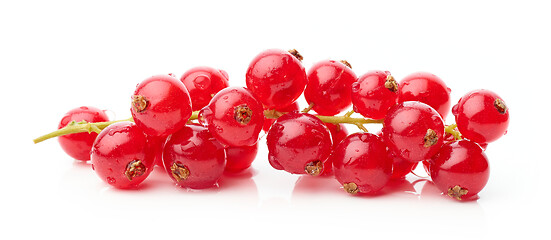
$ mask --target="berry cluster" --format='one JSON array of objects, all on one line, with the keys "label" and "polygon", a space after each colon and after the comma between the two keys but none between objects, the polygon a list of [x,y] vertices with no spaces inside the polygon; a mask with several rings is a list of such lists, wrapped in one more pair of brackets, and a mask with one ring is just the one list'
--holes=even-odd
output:
[{"label": "berry cluster", "polygon": [[[286,51],[271,49],[261,53],[252,60],[246,74],[246,87],[229,87],[227,72],[207,67],[197,67],[188,71],[178,80],[173,74],[153,76],[138,84],[131,98],[131,119],[110,121],[103,111],[93,107],[83,107],[71,110],[62,118],[58,130],[36,139],[34,143],[58,136],[60,145],[73,158],[85,161],[91,159],[92,167],[102,180],[117,188],[134,188],[145,180],[156,164],[164,168],[171,179],[180,187],[199,189],[214,187],[224,171],[237,172],[248,168],[256,157],[259,134],[263,130],[267,132],[268,161],[273,168],[295,174],[308,174],[314,176],[334,176],[349,194],[373,194],[378,192],[392,179],[402,178],[409,173],[421,162],[437,187],[447,195],[458,200],[472,199],[484,188],[489,176],[489,163],[484,151],[488,143],[493,142],[506,133],[509,119],[509,111],[503,99],[493,92],[486,90],[476,90],[465,94],[451,110],[457,123],[446,126],[443,120],[451,108],[450,90],[441,79],[432,74],[422,72],[409,75],[399,82],[387,71],[371,71],[357,78],[348,62],[327,60],[319,62],[306,71],[301,62],[302,56],[295,50]],[[363,124],[382,123],[382,129],[378,134],[369,133]],[[300,112],[296,101],[303,93],[309,106]],[[348,134],[345,124],[356,125],[362,132]],[[336,117],[352,105],[354,109]],[[362,117],[352,117],[353,113]]]}]

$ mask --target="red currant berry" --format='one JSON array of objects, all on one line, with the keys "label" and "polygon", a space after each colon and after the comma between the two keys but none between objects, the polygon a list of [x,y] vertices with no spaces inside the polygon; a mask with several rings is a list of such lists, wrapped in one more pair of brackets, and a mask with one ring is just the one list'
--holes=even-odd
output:
[{"label": "red currant berry", "polygon": [[[409,161],[397,156],[394,152],[388,150],[388,146],[387,148],[387,152],[388,156],[392,161],[392,172],[391,179],[399,179],[403,178],[408,174],[413,171],[418,164],[418,162],[413,162]],[[384,142],[383,134],[382,130],[375,135],[379,136]]]},{"label": "red currant berry", "polygon": [[158,75],[149,78],[140,83],[137,87],[132,98],[132,106],[131,110],[132,116],[135,122],[147,135],[158,136],[167,136],[177,131],[185,125],[192,113],[191,100],[188,92],[183,83],[171,76],[167,75]]},{"label": "red currant berry", "polygon": [[118,122],[107,127],[100,133],[95,141],[91,151],[91,158],[93,168],[100,178],[109,184],[117,188],[134,188],[144,181],[154,167],[155,152],[147,145],[147,137],[137,125],[131,122]]},{"label": "red currant berry", "polygon": [[[275,111],[283,113],[286,113],[299,110],[299,104],[296,102],[295,102],[290,105],[283,108],[275,109]],[[263,128],[264,131],[267,132],[275,121],[276,119],[269,118],[265,118]],[[264,109],[267,110],[272,110],[270,109]]]},{"label": "red currant berry", "polygon": [[211,134],[207,129],[201,126],[189,125],[183,128],[169,137],[163,152],[163,160],[165,168],[168,174],[179,186],[188,188],[199,189],[208,188],[214,186],[223,173],[225,166],[225,151],[223,147]]},{"label": "red currant berry", "polygon": [[403,178],[408,174],[413,171],[418,164],[418,162],[412,162],[401,158],[394,155],[394,153],[389,151],[389,158],[393,159],[392,168],[392,172],[391,179],[399,179]]},{"label": "red currant berry", "polygon": [[250,167],[252,163],[256,157],[258,149],[258,143],[251,146],[239,146],[235,147],[229,146],[231,147],[226,148],[226,160],[227,160],[226,164],[225,171],[230,172],[237,172],[242,171]]},{"label": "red currant berry", "polygon": [[330,60],[326,60],[317,63],[308,71],[308,83],[304,92],[305,99],[309,104],[313,104],[313,110],[322,115],[328,115],[333,116],[348,108],[351,103],[351,93],[350,89],[352,84],[356,81],[357,77],[350,67],[350,65],[345,61],[342,62]]},{"label": "red currant berry", "polygon": [[359,113],[365,117],[375,119],[383,119],[388,111],[392,106],[396,105],[398,96],[397,92],[399,87],[389,71],[371,71],[361,76],[358,81],[352,84],[352,102],[354,106],[354,111]]},{"label": "red currant berry", "polygon": [[262,52],[253,59],[248,68],[246,75],[246,85],[260,102],[270,109],[277,108],[281,108],[289,105],[295,101],[303,92],[307,83],[307,77],[304,68],[301,63],[302,58],[295,49],[288,52],[277,49],[271,49]]},{"label": "red currant berry", "polygon": [[407,76],[399,83],[398,100],[399,104],[406,101],[420,101],[432,107],[445,119],[450,109],[451,104],[450,97],[451,89],[449,89],[441,79],[433,74],[424,72],[417,72],[419,73],[414,73]]},{"label": "red currant berry", "polygon": [[154,161],[156,166],[160,166],[160,167],[164,168],[162,161],[162,154],[164,147],[165,142],[166,144],[167,137],[161,136],[147,136],[148,144],[148,145],[152,150],[155,154],[155,159]]},{"label": "red currant berry", "polygon": [[207,105],[215,94],[221,90],[229,86],[228,80],[228,76],[226,72],[222,70],[218,70],[210,67],[202,66],[204,67],[196,67],[191,69],[184,73],[180,79],[185,86],[189,92],[191,98],[193,111],[197,111]]},{"label": "red currant berry", "polygon": [[349,135],[347,130],[345,126],[345,124],[341,124],[325,123],[331,134],[333,144],[333,148],[335,148],[337,144]]},{"label": "red currant berry", "polygon": [[447,195],[458,200],[464,200],[469,199],[476,195],[483,189],[487,182],[489,177],[489,165],[487,157],[481,147],[477,144],[468,140],[462,140],[450,143],[443,146],[438,153],[430,162],[430,176],[437,187]]},{"label": "red currant berry", "polygon": [[[334,149],[342,140],[348,136],[348,132],[344,124],[339,124],[325,123],[331,134],[332,142],[333,142],[332,149]],[[333,166],[331,158],[329,157],[325,163],[324,166],[324,170],[322,174],[322,176],[328,176],[332,174],[333,172],[332,170]]]},{"label": "red currant berry", "polygon": [[[58,140],[63,150],[70,156],[75,159],[85,161],[90,160],[90,151],[95,140],[98,134],[94,132],[89,133],[77,133],[59,136]],[[88,107],[85,106],[73,109],[66,113],[61,120],[58,126],[58,130],[70,124],[83,121],[89,122],[100,122],[109,121],[109,119],[105,112],[94,107]]]},{"label": "red currant berry", "polygon": [[214,96],[210,103],[200,111],[199,118],[200,122],[205,125],[216,139],[226,146],[249,146],[254,144],[258,141],[258,136],[263,126],[264,117],[262,104],[252,96],[252,95],[246,88],[238,87],[230,87],[222,90]]},{"label": "red currant berry", "polygon": [[487,143],[495,141],[507,132],[509,121],[509,111],[503,99],[493,92],[486,90],[476,90],[468,93],[461,98],[458,104],[454,106],[452,111],[455,116],[455,119],[459,130],[464,137],[478,143]]},{"label": "red currant berry", "polygon": [[444,125],[442,118],[438,112],[428,105],[420,102],[404,102],[390,109],[387,116],[384,121],[383,126],[383,137],[385,142],[394,155],[412,162],[416,162],[430,158],[437,153],[443,143]]},{"label": "red currant berry", "polygon": [[381,138],[373,134],[367,133],[355,133],[350,135],[339,143],[332,153],[331,158],[333,162],[335,177],[343,186],[346,191],[351,194],[361,193],[370,194],[376,193],[384,187],[390,179],[392,172],[392,160],[388,158],[386,147]]},{"label": "red currant berry", "polygon": [[269,162],[275,169],[282,170],[295,174],[302,174],[306,173],[316,177],[323,172],[323,166],[331,152],[332,144],[331,135],[324,123],[315,116],[305,113],[291,112],[278,118],[268,133],[266,139],[269,152]]}]

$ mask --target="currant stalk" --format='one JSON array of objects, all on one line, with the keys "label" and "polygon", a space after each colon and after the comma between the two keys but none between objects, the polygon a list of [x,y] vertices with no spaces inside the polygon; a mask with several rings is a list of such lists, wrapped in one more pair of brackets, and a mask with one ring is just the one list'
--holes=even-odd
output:
[{"label": "currant stalk", "polygon": [[[68,125],[55,131],[49,133],[34,139],[33,142],[36,144],[51,138],[57,137],[70,134],[87,132],[89,133],[94,132],[99,134],[102,130],[111,125],[115,123],[127,121],[132,122],[134,121],[132,117],[120,120],[109,121],[103,122],[88,122],[84,121],[74,122],[69,123]],[[189,120],[194,120],[198,118],[199,111],[194,111],[191,116]]]},{"label": "currant stalk", "polygon": [[[46,140],[52,138],[69,134],[87,132],[89,133],[94,132],[99,133],[106,127],[115,123],[127,121],[134,122],[133,118],[119,120],[102,122],[92,122],[94,123],[83,121],[70,123],[65,127],[41,136],[33,140],[35,144]],[[362,125],[367,124],[382,123],[384,119],[376,120],[364,118],[360,118],[350,117],[355,111],[350,111],[341,116],[334,116],[314,115],[322,121],[326,123],[339,124],[351,124],[356,126],[365,132],[368,130]],[[286,112],[281,112],[273,110],[264,110],[264,116],[268,119],[276,119],[286,114]],[[189,121],[198,119],[199,111],[194,111],[189,119]],[[453,128],[448,131],[454,131]]]},{"label": "currant stalk", "polygon": [[451,124],[445,127],[445,132],[453,136],[455,140],[460,140],[462,139],[462,135],[459,131],[455,130],[457,128],[457,124],[453,123],[455,124]]}]

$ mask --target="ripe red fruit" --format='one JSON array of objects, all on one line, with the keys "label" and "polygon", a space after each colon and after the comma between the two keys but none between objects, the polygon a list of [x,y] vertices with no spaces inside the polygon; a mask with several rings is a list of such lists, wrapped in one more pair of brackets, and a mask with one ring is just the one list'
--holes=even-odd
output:
[{"label": "ripe red fruit", "polygon": [[197,111],[207,105],[215,94],[221,90],[229,86],[228,80],[228,76],[226,72],[222,70],[218,70],[210,67],[202,66],[193,68],[187,71],[181,76],[180,80],[185,86],[189,92],[191,98],[192,104],[192,110]]},{"label": "ripe red fruit", "polygon": [[457,126],[462,135],[466,138],[481,144],[492,142],[504,135],[507,131],[509,120],[509,110],[502,98],[493,92],[486,90],[476,90],[468,93],[459,100],[458,104],[454,106],[452,111],[455,116]]},{"label": "ripe red fruit", "polygon": [[416,162],[430,158],[437,153],[443,143],[444,125],[443,121],[439,114],[433,108],[426,104],[419,102],[404,102],[390,109],[387,116],[384,121],[382,130],[384,140],[388,147],[395,155],[412,162]]},{"label": "ripe red fruit", "polygon": [[373,134],[367,133],[355,133],[350,135],[339,143],[332,153],[331,158],[333,162],[335,177],[343,186],[346,191],[351,194],[361,193],[370,194],[376,193],[384,187],[389,180],[392,173],[392,160],[388,158],[386,147],[381,138]]},{"label": "ripe red fruit", "polygon": [[308,83],[304,92],[305,99],[309,104],[313,104],[313,110],[322,115],[326,115],[333,116],[348,108],[351,103],[351,85],[358,79],[346,61],[341,62],[332,60],[326,60],[317,63],[311,67],[308,73]]},{"label": "ripe red fruit", "polygon": [[481,147],[477,144],[468,140],[462,140],[449,143],[444,145],[433,159],[429,161],[430,176],[437,187],[447,195],[458,200],[466,200],[475,196],[483,189],[487,182],[489,177],[489,165],[487,157]]},{"label": "ripe red fruit", "polygon": [[[296,102],[295,102],[290,105],[282,108],[276,109],[274,110],[276,111],[284,113],[286,113],[299,110],[299,104]],[[267,132],[275,121],[277,119],[265,118],[263,128],[264,131]],[[270,109],[264,109],[267,110],[272,110]]]},{"label": "ripe red fruit", "polygon": [[424,72],[417,72],[407,76],[399,83],[398,96],[398,102],[400,103],[408,101],[420,101],[432,107],[440,114],[443,119],[445,119],[450,109],[451,104],[450,97],[451,91],[440,78],[433,74]]},{"label": "ripe red fruit", "polygon": [[[59,136],[58,141],[63,150],[70,156],[75,159],[85,161],[90,160],[90,151],[95,140],[98,134],[94,132],[89,133],[77,133]],[[85,106],[73,109],[66,113],[61,120],[58,126],[58,130],[73,122],[78,122],[85,121],[89,123],[94,122],[100,122],[109,121],[108,117],[103,110],[93,107]]]},{"label": "ripe red fruit", "polygon": [[316,117],[306,113],[291,112],[278,118],[269,131],[266,139],[269,152],[268,158],[270,163],[275,169],[282,170],[295,174],[309,174],[313,176],[319,176],[323,171],[323,166],[331,152],[332,144],[331,136],[329,131],[323,122]]},{"label": "ripe red fruit", "polygon": [[98,136],[93,145],[91,152],[92,167],[101,179],[107,183],[117,188],[134,188],[144,181],[154,167],[155,152],[147,145],[147,137],[137,125],[131,122],[119,122],[106,127]]},{"label": "ripe red fruit", "polygon": [[237,172],[242,171],[250,167],[255,158],[257,154],[258,148],[258,143],[251,146],[231,146],[226,149],[226,164],[225,171],[230,172]]},{"label": "ripe red fruit", "polygon": [[[333,142],[332,149],[336,149],[335,148],[342,140],[348,136],[348,132],[344,124],[339,124],[325,123],[326,126],[329,130],[331,134],[332,142]],[[328,176],[332,174],[334,172],[332,171],[333,165],[330,156],[324,164],[324,170],[322,174],[322,176]]]},{"label": "ripe red fruit", "polygon": [[149,147],[151,148],[155,155],[154,159],[155,165],[164,168],[162,161],[162,154],[167,138],[168,137],[162,136],[147,136],[148,144]]},{"label": "ripe red fruit", "polygon": [[392,106],[396,105],[398,96],[397,92],[399,87],[389,71],[370,71],[359,78],[356,82],[352,84],[352,102],[354,106],[354,111],[359,113],[365,117],[373,119],[383,119],[388,111]]},{"label": "ripe red fruit", "polygon": [[188,92],[183,83],[179,81],[175,78],[169,75],[158,75],[149,78],[143,81],[137,86],[132,99],[132,106],[131,110],[132,116],[135,122],[147,135],[158,136],[167,136],[179,130],[186,124],[192,113],[191,100]]},{"label": "ripe red fruit", "polygon": [[295,101],[303,92],[307,83],[307,78],[305,70],[301,63],[302,58],[295,49],[288,52],[277,49],[271,49],[262,52],[253,59],[248,68],[246,75],[246,85],[258,100],[268,108],[281,108],[289,105]]},{"label": "ripe red fruit", "polygon": [[258,136],[263,127],[264,119],[263,108],[261,103],[253,97],[251,93],[246,88],[238,87],[230,87],[222,90],[213,97],[209,104],[200,111],[199,116],[199,120],[203,125],[207,126],[212,135],[221,143],[226,146],[249,146],[254,144],[258,141]]},{"label": "ripe red fruit", "polygon": [[403,178],[408,174],[413,171],[418,164],[420,162],[412,162],[401,158],[394,155],[395,154],[389,151],[389,158],[391,158],[393,162],[392,165],[392,172],[391,179],[398,179]]},{"label": "ripe red fruit", "polygon": [[225,151],[222,145],[214,139],[210,132],[202,126],[188,125],[183,128],[169,137],[163,152],[163,160],[166,172],[176,184],[182,187],[197,189],[209,188],[215,185],[223,173],[226,161],[225,158]]}]

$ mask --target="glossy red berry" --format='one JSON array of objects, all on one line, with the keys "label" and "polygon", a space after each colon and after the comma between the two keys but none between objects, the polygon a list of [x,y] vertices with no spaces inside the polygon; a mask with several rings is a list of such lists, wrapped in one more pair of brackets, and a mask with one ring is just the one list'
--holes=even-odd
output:
[{"label": "glossy red berry", "polygon": [[225,151],[223,147],[211,134],[207,129],[201,126],[192,125],[188,125],[170,136],[165,146],[163,153],[163,160],[166,171],[173,181],[178,185],[185,188],[202,189],[214,186],[223,173],[225,166]]},{"label": "glossy red berry", "polygon": [[450,109],[451,104],[450,97],[451,91],[440,78],[433,74],[424,72],[417,72],[407,76],[399,83],[398,98],[398,102],[400,103],[408,101],[420,101],[432,107],[445,119]]},{"label": "glossy red berry", "polygon": [[457,126],[463,137],[482,144],[492,142],[504,135],[507,131],[509,120],[509,110],[503,99],[493,92],[486,90],[476,90],[468,93],[461,98],[458,104],[454,106],[452,111],[455,116]]},{"label": "glossy red berry", "polygon": [[144,181],[154,167],[155,152],[148,146],[147,137],[137,125],[131,122],[119,122],[106,127],[98,136],[94,143],[91,153],[92,167],[101,179],[107,183],[117,188],[134,188]]},{"label": "glossy red berry", "polygon": [[[85,161],[90,160],[90,151],[95,140],[98,134],[94,132],[89,133],[77,133],[60,136],[58,139],[60,145],[65,152],[74,159]],[[78,108],[72,109],[63,116],[58,126],[58,130],[69,124],[84,121],[89,122],[100,122],[109,121],[108,117],[103,110],[93,107],[82,106]]]},{"label": "glossy red berry", "polygon": [[373,119],[383,119],[390,108],[397,104],[398,93],[397,95],[398,86],[395,80],[388,71],[371,71],[361,76],[356,82],[352,84],[352,102],[354,107],[354,111],[359,113],[365,117]]},{"label": "glossy red berry", "polygon": [[147,135],[158,136],[167,136],[177,131],[185,125],[192,113],[191,100],[188,92],[183,83],[179,81],[175,78],[169,75],[158,75],[149,78],[141,82],[137,87],[132,98],[132,105],[131,110],[132,116],[135,122]]},{"label": "glossy red berry", "polygon": [[335,177],[343,186],[345,191],[351,194],[361,193],[370,194],[376,193],[384,187],[389,180],[392,173],[392,160],[388,158],[386,147],[381,138],[373,134],[367,133],[355,133],[350,135],[339,143],[332,153],[331,158],[333,162]]},{"label": "glossy red berry", "polygon": [[185,86],[189,92],[191,98],[193,111],[197,111],[201,109],[208,104],[214,95],[221,90],[229,86],[227,73],[225,71],[212,68],[210,67],[202,66],[193,68],[184,73],[180,79]]},{"label": "glossy red berry", "polygon": [[[290,105],[282,108],[275,109],[275,111],[283,113],[286,113],[299,110],[299,104],[296,102],[295,102]],[[276,119],[269,118],[265,118],[263,128],[264,131],[267,132],[275,121]],[[272,109],[264,109],[269,111]]]},{"label": "glossy red berry", "polygon": [[[336,149],[335,148],[342,140],[348,136],[348,132],[344,124],[339,124],[325,123],[331,134],[332,142],[333,142],[332,149]],[[322,174],[322,176],[328,176],[332,174],[333,172],[332,170],[333,166],[331,158],[329,157],[325,163],[324,166],[324,170]]]},{"label": "glossy red berry", "polygon": [[455,142],[449,143],[443,146],[436,156],[430,162],[430,176],[437,187],[447,195],[458,200],[466,200],[475,196],[483,189],[487,182],[489,177],[489,165],[487,157],[481,147],[477,144],[468,140],[461,140]]},{"label": "glossy red berry", "polygon": [[394,155],[394,153],[389,151],[389,158],[391,158],[393,162],[392,165],[392,172],[391,179],[398,179],[403,178],[408,174],[413,171],[418,164],[420,162],[412,162],[401,158]]},{"label": "glossy red berry", "polygon": [[249,168],[256,157],[258,150],[258,143],[251,146],[231,146],[226,149],[226,164],[225,171],[230,172],[239,172]]},{"label": "glossy red berry", "polygon": [[308,78],[308,83],[304,92],[304,97],[308,104],[313,104],[313,110],[322,115],[335,115],[348,108],[351,104],[351,85],[355,82],[357,78],[355,74],[349,66],[348,62],[344,61],[342,62],[331,60],[326,60],[317,63],[311,67],[307,74]]},{"label": "glossy red berry", "polygon": [[295,49],[288,52],[277,49],[271,49],[262,52],[253,59],[248,68],[246,75],[246,83],[247,87],[262,104],[271,109],[276,108],[281,108],[289,105],[295,101],[303,92],[307,83],[307,78],[305,70],[301,63],[302,58]]},{"label": "glossy red berry", "polygon": [[323,166],[331,152],[332,145],[331,134],[323,122],[316,117],[306,113],[293,112],[280,116],[269,131],[266,139],[269,152],[268,158],[270,163],[275,169],[282,170],[295,174],[309,174],[313,176],[319,176],[323,171]]},{"label": "glossy red berry", "polygon": [[383,126],[383,138],[389,149],[394,154],[399,157],[412,162],[416,162],[430,158],[437,153],[443,143],[444,125],[443,121],[438,112],[428,105],[420,102],[413,102],[404,102],[390,109],[387,116],[384,121]]},{"label": "glossy red berry", "polygon": [[209,129],[213,136],[225,146],[250,146],[257,142],[259,133],[262,129],[264,122],[263,106],[246,88],[238,87],[230,87],[222,90],[213,97],[209,104],[200,111],[199,121]]},{"label": "glossy red berry", "polygon": [[162,154],[167,138],[168,137],[162,136],[147,136],[148,145],[152,150],[153,151],[155,156],[154,159],[155,165],[164,168],[162,160]]}]

